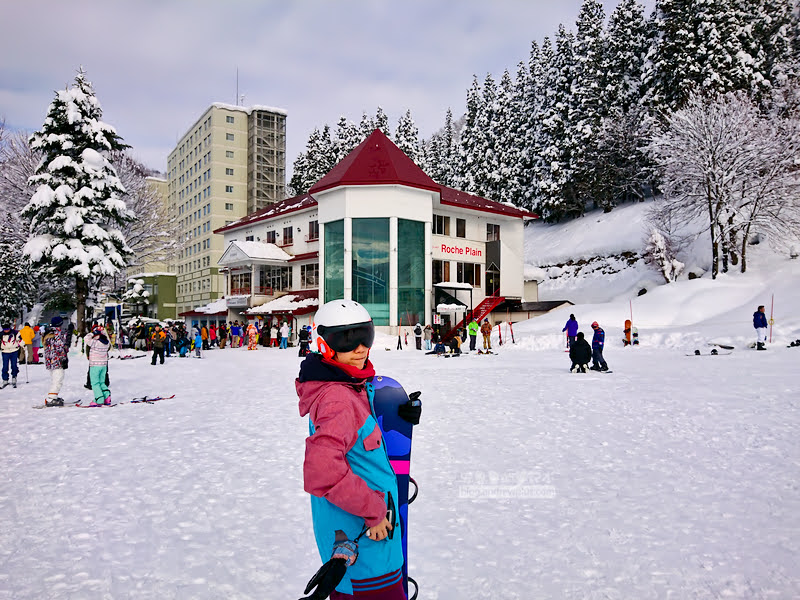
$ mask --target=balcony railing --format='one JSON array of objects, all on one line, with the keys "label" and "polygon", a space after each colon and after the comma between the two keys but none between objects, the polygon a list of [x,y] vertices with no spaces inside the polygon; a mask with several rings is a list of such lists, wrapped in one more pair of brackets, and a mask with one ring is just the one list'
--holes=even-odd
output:
[{"label": "balcony railing", "polygon": [[284,239],[276,243],[277,246],[282,248],[285,247],[292,246],[293,244],[293,238],[288,238],[290,239]]},{"label": "balcony railing", "polygon": [[318,233],[316,234],[308,234],[305,236],[305,240],[307,243],[310,242],[314,242],[319,240],[319,236]]}]

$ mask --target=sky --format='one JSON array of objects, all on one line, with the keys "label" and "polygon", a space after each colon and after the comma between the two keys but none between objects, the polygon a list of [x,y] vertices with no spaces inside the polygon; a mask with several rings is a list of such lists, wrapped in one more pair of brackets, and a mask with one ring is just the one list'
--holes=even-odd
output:
[{"label": "sky", "polygon": [[[95,87],[105,118],[132,148],[133,155],[150,167],[164,172],[168,155],[178,140],[212,102],[237,103],[237,88],[245,106],[264,105],[287,110],[287,171],[304,147],[314,127],[334,126],[342,115],[355,122],[382,106],[393,132],[400,116],[409,109],[423,139],[442,127],[448,107],[457,119],[464,112],[466,93],[475,74],[481,82],[489,72],[498,80],[506,68],[514,75],[518,63],[528,58],[531,42],[554,34],[561,23],[573,30],[582,0],[462,0],[454,2],[365,0],[342,1],[170,0],[43,0],[35,2],[0,1],[4,16],[0,31],[0,117],[9,129],[33,131],[40,128],[55,91],[71,83],[81,64]],[[607,0],[603,3],[608,15],[619,2]],[[655,0],[644,2],[649,14]]]}]

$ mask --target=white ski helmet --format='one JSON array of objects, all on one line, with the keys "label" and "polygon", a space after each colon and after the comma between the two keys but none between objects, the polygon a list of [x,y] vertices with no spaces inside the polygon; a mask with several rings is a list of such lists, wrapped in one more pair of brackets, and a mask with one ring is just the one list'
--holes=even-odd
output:
[{"label": "white ski helmet", "polygon": [[332,358],[336,352],[349,352],[355,350],[360,344],[370,348],[374,340],[374,327],[371,317],[366,309],[356,301],[340,299],[325,303],[316,313],[312,325],[312,343],[322,355],[328,358]]}]

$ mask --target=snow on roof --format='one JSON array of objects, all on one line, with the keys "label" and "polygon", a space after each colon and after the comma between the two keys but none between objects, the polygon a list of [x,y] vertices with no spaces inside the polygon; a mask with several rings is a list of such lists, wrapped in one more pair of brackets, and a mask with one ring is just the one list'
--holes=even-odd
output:
[{"label": "snow on roof", "polygon": [[311,307],[320,305],[318,297],[303,297],[299,295],[288,294],[252,308],[246,312],[250,314],[290,313],[299,309]]},{"label": "snow on roof", "polygon": [[134,276],[128,277],[127,281],[129,282],[137,280],[143,278],[147,277],[168,276],[172,276],[177,277],[177,274],[168,272],[145,272]]},{"label": "snow on roof", "polygon": [[274,244],[256,241],[232,241],[231,244],[235,245],[241,249],[249,258],[285,261],[291,260],[292,256],[288,254],[280,248]]},{"label": "snow on roof", "polygon": [[204,306],[201,306],[194,309],[195,312],[209,314],[214,314],[223,312],[227,312],[227,301],[225,298],[221,298]]},{"label": "snow on roof", "polygon": [[312,208],[317,206],[317,202],[313,197],[308,194],[302,194],[270,205],[246,216],[226,226],[217,229],[212,232],[216,234],[250,225],[254,223],[297,211]]},{"label": "snow on roof", "polygon": [[519,208],[508,202],[498,202],[452,188],[444,186],[440,186],[440,204],[460,207],[529,220],[539,218],[537,214]]},{"label": "snow on roof", "polygon": [[219,102],[215,102],[211,105],[216,108],[220,108],[228,110],[244,112],[249,115],[254,111],[260,110],[261,111],[266,111],[284,115],[288,115],[288,111],[282,108],[272,107],[264,105],[253,105],[249,107],[240,106]]},{"label": "snow on roof", "polygon": [[473,285],[468,283],[455,282],[449,281],[451,282],[441,282],[433,285],[435,287],[439,287],[447,289],[473,289],[474,287]]}]

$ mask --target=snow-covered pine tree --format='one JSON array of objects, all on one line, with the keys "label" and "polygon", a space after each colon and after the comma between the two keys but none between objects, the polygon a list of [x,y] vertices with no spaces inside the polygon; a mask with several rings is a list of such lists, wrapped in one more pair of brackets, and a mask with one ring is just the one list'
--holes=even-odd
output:
[{"label": "snow-covered pine tree", "polygon": [[411,115],[411,111],[407,110],[399,119],[394,142],[409,158],[416,162],[419,154],[419,134],[418,129]]},{"label": "snow-covered pine tree", "polygon": [[522,81],[514,82],[508,70],[504,71],[498,91],[494,130],[497,158],[497,171],[490,197],[498,201],[506,201],[520,206],[522,194],[519,175],[521,167],[526,128],[521,123],[525,81],[525,72],[524,65],[520,65]]},{"label": "snow-covered pine tree", "polygon": [[72,275],[75,279],[78,331],[85,333],[86,305],[91,282],[125,268],[125,258],[131,252],[120,229],[135,217],[121,198],[125,191],[108,157],[111,151],[123,149],[124,145],[114,128],[102,121],[102,111],[90,82],[81,68],[72,87],[56,92],[41,130],[31,135],[31,148],[42,153],[43,159],[29,182],[36,190],[22,214],[30,223],[31,236],[24,248],[24,253],[34,263],[46,265],[56,272]]},{"label": "snow-covered pine tree", "polygon": [[441,136],[439,159],[441,163],[439,168],[440,178],[436,180],[439,184],[454,188],[457,184],[457,173],[461,172],[458,164],[459,158],[458,145],[456,141],[452,110],[449,107],[446,112],[445,123]]},{"label": "snow-covered pine tree", "polygon": [[387,138],[391,139],[391,131],[389,126],[388,119],[387,115],[383,111],[382,107],[378,106],[374,122],[376,128],[380,129],[387,137]]},{"label": "snow-covered pine tree", "polygon": [[364,138],[361,134],[359,127],[354,123],[346,119],[345,116],[341,116],[337,125],[335,135],[336,158],[335,162],[338,163],[357,146],[362,142]]},{"label": "snow-covered pine tree", "polygon": [[606,36],[606,51],[603,69],[606,75],[606,84],[602,91],[603,96],[602,105],[611,108],[618,108],[621,114],[625,114],[640,102],[642,95],[642,81],[645,60],[649,45],[646,21],[644,15],[644,7],[636,0],[622,0],[613,11],[609,19]]},{"label": "snow-covered pine tree", "polygon": [[578,202],[576,208],[590,200],[607,212],[614,206],[614,198],[603,172],[605,164],[596,161],[601,133],[601,123],[610,108],[603,103],[607,77],[605,72],[606,56],[606,43],[603,29],[605,16],[602,6],[597,0],[584,0],[578,17],[573,54],[574,64],[574,76],[568,116],[567,142],[569,146],[574,177],[574,187]]},{"label": "snow-covered pine tree", "polygon": [[366,112],[363,112],[359,126],[359,130],[361,134],[359,143],[368,137],[376,128],[375,119],[368,116]]},{"label": "snow-covered pine tree", "polygon": [[308,191],[307,182],[309,178],[308,175],[308,160],[306,152],[301,152],[295,159],[293,166],[292,176],[289,182],[289,191],[292,196],[300,195]]},{"label": "snow-covered pine tree", "polygon": [[23,308],[30,310],[35,300],[35,286],[32,276],[29,260],[22,255],[22,246],[18,239],[15,220],[11,213],[7,213],[0,223],[0,291],[0,322],[19,325],[19,321]]},{"label": "snow-covered pine tree", "polygon": [[584,213],[583,205],[577,197],[574,188],[574,175],[571,159],[571,147],[568,138],[568,108],[572,101],[572,88],[574,65],[572,54],[575,36],[560,24],[556,39],[556,49],[552,51],[549,39],[545,38],[540,56],[545,70],[542,82],[543,94],[541,109],[541,124],[538,130],[535,153],[538,158],[536,172],[539,183],[538,190],[539,201],[534,208],[547,221],[557,221],[567,216],[580,216]]},{"label": "snow-covered pine tree", "polygon": [[460,157],[459,164],[460,169],[457,178],[457,185],[461,190],[474,193],[478,193],[477,174],[483,163],[481,153],[481,136],[479,130],[481,123],[482,100],[480,88],[477,77],[473,75],[473,82],[467,93],[465,123],[461,133],[459,152]]}]

